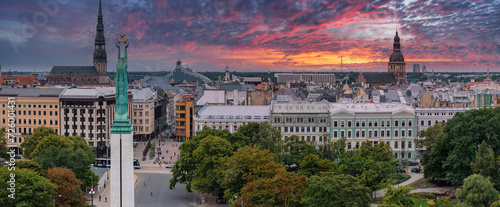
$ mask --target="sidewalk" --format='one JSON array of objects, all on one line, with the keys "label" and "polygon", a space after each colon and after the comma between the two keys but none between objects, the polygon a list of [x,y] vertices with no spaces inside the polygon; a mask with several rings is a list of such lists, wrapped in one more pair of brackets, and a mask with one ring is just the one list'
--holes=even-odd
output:
[{"label": "sidewalk", "polygon": [[[423,178],[423,174],[417,173],[406,173],[408,174],[412,177],[411,178],[404,182],[396,185],[393,187],[398,188],[401,186],[405,186],[410,184],[418,180],[419,179]],[[384,196],[385,194],[386,189],[384,189],[374,192],[374,197],[379,198]]]}]

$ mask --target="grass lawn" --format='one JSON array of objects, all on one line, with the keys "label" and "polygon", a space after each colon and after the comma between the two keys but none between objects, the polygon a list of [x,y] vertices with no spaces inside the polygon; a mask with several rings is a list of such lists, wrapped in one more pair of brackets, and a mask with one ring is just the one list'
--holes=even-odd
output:
[{"label": "grass lawn", "polygon": [[423,188],[436,187],[440,186],[437,183],[431,182],[428,180],[424,178],[422,178],[410,184],[409,186],[416,189]]},{"label": "grass lawn", "polygon": [[426,202],[429,200],[426,199],[412,198],[412,199],[415,203],[416,204],[413,206],[417,207],[421,207],[419,206],[425,207],[429,207]]}]

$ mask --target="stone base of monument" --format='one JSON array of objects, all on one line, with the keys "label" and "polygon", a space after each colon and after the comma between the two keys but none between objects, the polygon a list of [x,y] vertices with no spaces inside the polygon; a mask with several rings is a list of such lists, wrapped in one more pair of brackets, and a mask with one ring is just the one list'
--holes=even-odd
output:
[{"label": "stone base of monument", "polygon": [[119,206],[128,207],[133,207],[135,202],[134,199],[134,177],[133,154],[133,137],[132,133],[111,133],[111,155],[110,190],[110,201],[111,206],[115,207],[121,207]]}]

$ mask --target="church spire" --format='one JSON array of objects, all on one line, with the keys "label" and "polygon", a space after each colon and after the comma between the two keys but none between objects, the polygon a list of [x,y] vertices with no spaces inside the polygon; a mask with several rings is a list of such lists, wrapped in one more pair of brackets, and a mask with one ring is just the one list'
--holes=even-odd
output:
[{"label": "church spire", "polygon": [[99,0],[98,22],[96,28],[95,47],[93,58],[94,57],[93,63],[94,61],[94,66],[99,74],[106,74],[107,72],[107,60],[105,46],[104,28],[102,11],[101,0]]}]

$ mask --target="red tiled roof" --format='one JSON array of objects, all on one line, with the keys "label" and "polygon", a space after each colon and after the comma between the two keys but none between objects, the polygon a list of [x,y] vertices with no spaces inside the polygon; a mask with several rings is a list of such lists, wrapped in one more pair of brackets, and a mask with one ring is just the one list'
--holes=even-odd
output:
[{"label": "red tiled roof", "polygon": [[3,84],[4,82],[4,78],[11,77],[11,78],[15,78],[16,80],[17,85],[23,86],[26,85],[40,85],[38,79],[36,79],[34,75],[2,75],[0,78],[0,84]]}]

